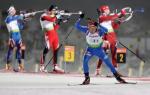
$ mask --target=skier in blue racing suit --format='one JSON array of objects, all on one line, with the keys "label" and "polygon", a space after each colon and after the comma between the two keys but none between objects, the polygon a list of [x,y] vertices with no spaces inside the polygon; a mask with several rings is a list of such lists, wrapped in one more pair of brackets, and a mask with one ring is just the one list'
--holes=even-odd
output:
[{"label": "skier in blue racing suit", "polygon": [[7,54],[7,61],[5,69],[8,70],[12,69],[11,68],[10,64],[11,60],[12,53],[15,48],[16,50],[16,58],[18,61],[19,65],[18,69],[21,71],[25,70],[24,69],[24,65],[21,59],[24,59],[24,52],[25,46],[23,45],[21,36],[20,31],[21,31],[23,27],[23,23],[22,25],[19,21],[23,21],[23,19],[25,19],[27,17],[35,15],[36,14],[24,14],[16,15],[16,8],[15,10],[14,6],[10,6],[10,8],[8,10],[8,15],[5,20],[6,25],[9,32],[9,48]]},{"label": "skier in blue racing suit", "polygon": [[89,20],[88,22],[88,26],[81,26],[80,23],[82,19],[84,16],[84,14],[81,14],[79,20],[77,20],[76,24],[75,22],[75,27],[80,31],[86,34],[86,41],[88,46],[84,55],[83,62],[83,69],[84,71],[85,79],[82,84],[85,85],[89,84],[90,82],[89,72],[89,68],[88,64],[89,60],[93,57],[91,56],[96,56],[100,58],[100,59],[104,61],[104,62],[109,68],[114,75],[117,81],[119,81],[121,83],[125,83],[125,80],[121,78],[117,71],[115,69],[108,57],[105,53],[102,47],[103,41],[102,37],[106,32],[107,34],[107,29],[101,26],[98,27],[98,26],[97,22],[93,21],[94,20]]}]

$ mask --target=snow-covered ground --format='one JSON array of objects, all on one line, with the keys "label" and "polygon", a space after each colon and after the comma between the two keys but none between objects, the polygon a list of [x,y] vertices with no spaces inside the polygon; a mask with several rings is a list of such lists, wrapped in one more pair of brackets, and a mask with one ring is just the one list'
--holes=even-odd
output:
[{"label": "snow-covered ground", "polygon": [[117,82],[114,78],[98,77],[91,77],[91,84],[89,85],[76,85],[82,83],[83,79],[84,79],[83,75],[77,74],[54,74],[34,73],[0,73],[0,95],[150,95],[150,89],[149,91],[150,85],[150,78],[124,78],[129,81],[139,82],[136,84],[114,84]]}]

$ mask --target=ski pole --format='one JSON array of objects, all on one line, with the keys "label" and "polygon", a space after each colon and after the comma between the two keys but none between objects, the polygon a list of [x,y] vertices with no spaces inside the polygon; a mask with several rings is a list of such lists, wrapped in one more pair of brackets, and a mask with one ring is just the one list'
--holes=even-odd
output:
[{"label": "ski pole", "polygon": [[118,41],[120,45],[121,45],[131,52],[133,54],[138,58],[144,62],[145,64],[145,60],[144,60],[134,52],[122,43],[119,41]]}]

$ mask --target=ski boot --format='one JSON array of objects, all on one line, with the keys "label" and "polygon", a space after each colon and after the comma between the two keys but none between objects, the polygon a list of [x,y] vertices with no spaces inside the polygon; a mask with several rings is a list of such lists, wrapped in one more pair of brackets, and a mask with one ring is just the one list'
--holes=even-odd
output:
[{"label": "ski boot", "polygon": [[122,83],[126,83],[126,81],[125,80],[121,78],[120,74],[117,72],[113,74],[115,75],[114,76],[118,82]]},{"label": "ski boot", "polygon": [[20,72],[23,72],[24,70],[24,63],[20,63],[18,67],[18,71]]},{"label": "ski boot", "polygon": [[90,77],[88,76],[86,76],[84,81],[83,81],[82,85],[86,85],[90,84]]},{"label": "ski boot", "polygon": [[40,72],[47,72],[47,70],[45,70],[45,66],[44,65],[40,65]]},{"label": "ski boot", "polygon": [[56,64],[54,64],[53,72],[57,73],[61,73],[61,74],[66,72],[62,69]]},{"label": "ski boot", "polygon": [[7,71],[10,71],[11,70],[11,66],[10,63],[7,63],[5,67],[6,72]]}]

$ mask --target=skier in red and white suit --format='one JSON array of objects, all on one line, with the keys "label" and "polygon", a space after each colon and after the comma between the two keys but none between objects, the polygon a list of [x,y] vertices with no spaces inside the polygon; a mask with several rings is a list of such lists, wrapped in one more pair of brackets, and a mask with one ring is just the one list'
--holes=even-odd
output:
[{"label": "skier in red and white suit", "polygon": [[[122,22],[117,21],[117,23],[115,20],[125,15],[126,13],[126,11],[125,10],[121,10],[121,14],[120,15],[113,13],[114,14],[110,14],[110,11],[109,6],[105,5],[102,6],[101,7],[100,5],[99,10],[101,14],[99,17],[99,24],[104,27],[108,29],[108,33],[103,36],[105,37],[103,37],[106,43],[105,42],[104,48],[106,51],[109,47],[111,52],[112,58],[112,62],[113,66],[117,69],[116,55],[116,51],[117,47],[116,48],[117,44],[117,39],[116,34],[114,30],[119,28],[119,27],[121,23]],[[102,62],[99,58],[99,61],[97,65],[96,74],[97,75],[101,74],[100,73],[100,69]]]},{"label": "skier in red and white suit", "polygon": [[59,17],[61,16],[59,15],[57,15],[56,12],[57,8],[56,10],[56,6],[52,5],[51,5],[48,10],[48,11],[41,15],[40,21],[42,28],[43,31],[45,36],[45,40],[46,44],[41,57],[40,67],[40,71],[43,72],[45,71],[44,68],[45,57],[48,52],[50,49],[51,47],[53,54],[53,67],[54,65],[53,71],[60,73],[63,73],[64,71],[63,69],[59,68],[59,66],[57,64],[57,56],[59,45],[59,38],[58,36],[57,31],[59,27],[59,25],[55,22],[57,22]]}]

